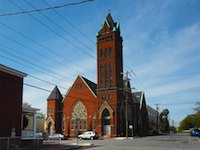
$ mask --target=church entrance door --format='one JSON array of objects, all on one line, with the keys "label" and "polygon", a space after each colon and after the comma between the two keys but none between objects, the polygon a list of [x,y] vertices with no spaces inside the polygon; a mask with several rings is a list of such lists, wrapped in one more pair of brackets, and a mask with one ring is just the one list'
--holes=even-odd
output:
[{"label": "church entrance door", "polygon": [[51,122],[50,122],[48,126],[48,135],[53,135],[53,126]]},{"label": "church entrance door", "polygon": [[110,135],[111,134],[110,119],[110,114],[108,110],[106,109],[105,109],[102,114],[102,135]]}]

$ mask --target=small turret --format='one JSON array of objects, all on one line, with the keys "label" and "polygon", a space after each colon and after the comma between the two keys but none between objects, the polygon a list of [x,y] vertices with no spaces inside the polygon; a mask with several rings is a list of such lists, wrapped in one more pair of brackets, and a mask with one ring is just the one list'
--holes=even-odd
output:
[{"label": "small turret", "polygon": [[47,120],[46,124],[48,129],[47,129],[49,134],[58,133],[62,132],[61,131],[62,114],[62,101],[63,97],[60,92],[57,86],[55,86],[53,90],[47,99]]}]

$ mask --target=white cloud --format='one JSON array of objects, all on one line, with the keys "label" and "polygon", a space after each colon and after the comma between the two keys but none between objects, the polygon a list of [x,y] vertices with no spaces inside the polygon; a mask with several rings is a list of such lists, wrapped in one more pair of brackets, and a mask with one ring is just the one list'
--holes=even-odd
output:
[{"label": "white cloud", "polygon": [[163,95],[176,93],[182,91],[196,88],[200,88],[200,77],[199,75],[195,75],[197,76],[194,76],[190,78],[176,81],[177,82],[171,82],[164,85],[161,85],[154,88],[152,88],[149,90],[152,94],[152,95],[156,96],[160,96]]},{"label": "white cloud", "polygon": [[200,60],[200,58],[198,54],[199,52],[200,43],[198,42],[200,39],[199,35],[200,35],[199,25],[194,25],[190,27],[185,29],[178,32],[172,37],[169,38],[167,42],[161,44],[156,46],[155,49],[156,49],[154,54],[153,51],[151,56],[152,58],[147,61],[145,59],[141,58],[141,62],[137,62],[137,65],[135,65],[136,74],[141,78],[144,79],[146,85],[149,86],[154,86],[154,84],[160,84],[158,83],[165,79],[166,78],[160,78],[159,76],[163,76],[172,75],[176,76],[181,74],[188,73],[188,69],[195,68],[193,67],[198,67],[197,65]]}]

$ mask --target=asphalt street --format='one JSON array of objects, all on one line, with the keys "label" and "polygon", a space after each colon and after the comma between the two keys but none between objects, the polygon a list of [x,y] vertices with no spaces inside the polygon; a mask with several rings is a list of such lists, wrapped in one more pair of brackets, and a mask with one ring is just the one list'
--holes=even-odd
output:
[{"label": "asphalt street", "polygon": [[102,140],[86,141],[79,141],[79,143],[80,145],[84,143],[92,143],[93,145],[89,147],[82,147],[82,149],[95,150],[199,150],[200,148],[200,138],[196,137],[192,137],[187,135],[181,135],[173,134],[175,135],[156,136],[146,137],[130,139],[117,138],[111,139]]},{"label": "asphalt street", "polygon": [[[95,150],[199,150],[200,148],[200,138],[198,137],[192,137],[188,135],[174,134],[173,135],[153,136],[146,137],[128,138],[130,139],[122,138],[112,138],[108,139],[92,140],[78,140],[78,144],[76,139],[70,140],[55,141],[49,145],[50,143],[48,142],[43,145],[46,146],[41,149],[44,150],[61,150],[74,149]],[[49,146],[45,145],[48,144]]]}]

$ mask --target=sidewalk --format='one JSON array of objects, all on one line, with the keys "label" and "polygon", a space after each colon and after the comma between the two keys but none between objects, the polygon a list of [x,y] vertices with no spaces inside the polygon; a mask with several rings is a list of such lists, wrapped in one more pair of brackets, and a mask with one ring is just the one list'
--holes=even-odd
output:
[{"label": "sidewalk", "polygon": [[43,144],[42,146],[38,147],[33,147],[35,148],[31,147],[22,147],[16,149],[18,150],[71,150],[78,149],[82,146],[77,145],[79,146],[75,145],[62,144],[56,143],[53,143],[49,144]]}]

